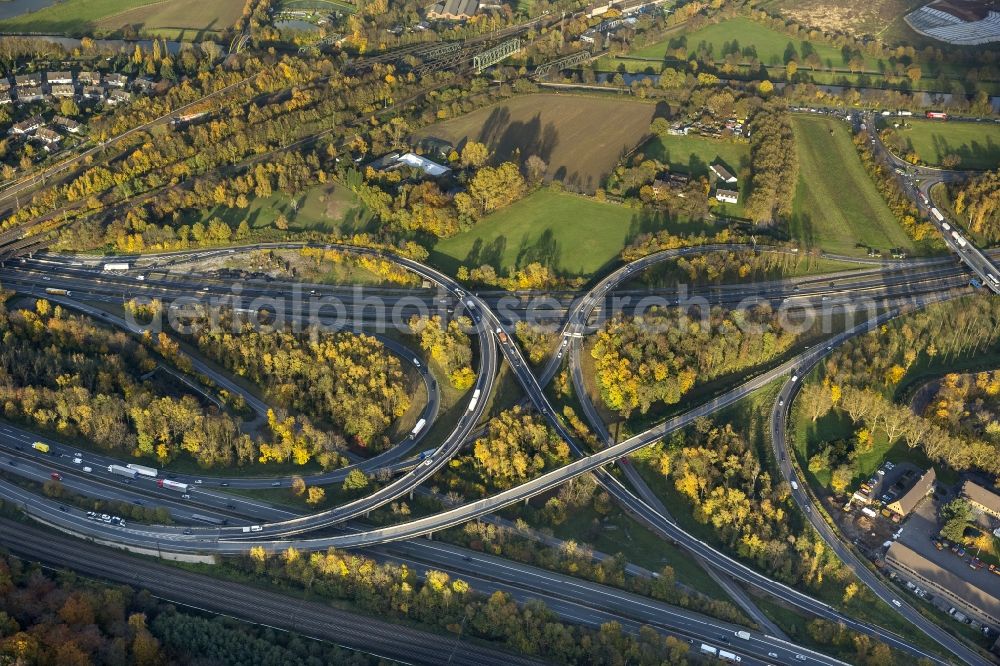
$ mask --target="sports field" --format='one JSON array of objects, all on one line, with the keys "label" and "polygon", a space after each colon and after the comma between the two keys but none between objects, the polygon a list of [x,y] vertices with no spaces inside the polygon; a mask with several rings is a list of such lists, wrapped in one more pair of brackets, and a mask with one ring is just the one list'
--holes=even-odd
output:
[{"label": "sports field", "polygon": [[[709,177],[709,166],[720,161],[730,172],[739,176],[741,170],[749,166],[749,145],[695,135],[668,136],[657,137],[641,148],[647,157],[656,159],[669,165],[671,171],[690,175],[694,177]],[[743,203],[749,193],[749,178],[741,178],[738,184],[741,195],[739,203],[735,205],[719,204],[719,212],[724,215],[743,217]]]},{"label": "sports field", "polygon": [[[460,265],[471,267],[490,264],[502,272],[537,261],[564,275],[591,275],[616,260],[621,250],[636,235],[668,226],[666,222],[643,212],[577,195],[543,189],[481,221],[471,230],[440,241],[432,250],[431,261],[444,270],[453,272]],[[698,232],[704,228],[701,224],[674,227],[681,231]]]},{"label": "sports field", "polygon": [[562,94],[537,94],[520,97],[452,119],[430,125],[417,133],[416,138],[435,137],[461,146],[467,139],[482,142],[489,145],[496,161],[508,160],[518,152],[522,160],[533,154],[541,157],[548,165],[547,178],[561,181],[571,190],[589,192],[596,190],[621,157],[646,136],[655,111],[655,105],[637,100]]},{"label": "sports field", "polygon": [[939,121],[920,119],[914,119],[910,121],[911,128],[897,130],[897,135],[905,140],[925,164],[936,166],[941,165],[944,158],[949,155],[957,155],[960,159],[957,169],[995,169],[1000,167],[1000,124],[967,122]]},{"label": "sports field", "polygon": [[240,17],[244,4],[243,0],[161,0],[157,2],[149,0],[66,0],[59,3],[36,11],[0,21],[0,31],[74,35],[88,33],[107,34],[128,26],[137,26],[141,32],[191,40],[196,39],[204,33],[221,32],[233,26]]},{"label": "sports field", "polygon": [[800,166],[799,177],[790,225],[791,236],[807,244],[834,253],[856,255],[865,254],[865,247],[873,247],[884,251],[897,247],[913,251],[913,243],[896,221],[865,171],[844,122],[829,118],[795,114],[792,118]]}]

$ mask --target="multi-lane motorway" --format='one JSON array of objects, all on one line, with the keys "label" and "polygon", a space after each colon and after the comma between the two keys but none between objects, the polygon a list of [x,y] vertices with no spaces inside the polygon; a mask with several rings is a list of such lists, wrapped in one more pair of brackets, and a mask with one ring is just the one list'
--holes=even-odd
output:
[{"label": "multi-lane motorway", "polygon": [[[477,387],[484,399],[475,403],[443,446],[431,458],[404,477],[386,487],[376,500],[366,498],[345,508],[339,507],[318,518],[297,518],[266,525],[251,535],[273,550],[294,544],[298,548],[355,547],[399,540],[439,530],[549,490],[579,474],[598,469],[620,457],[660,439],[663,435],[733,402],[796,367],[803,359],[793,359],[716,399],[643,434],[579,460],[514,489],[431,516],[382,529],[318,538],[289,540],[284,537],[326,526],[359,515],[421,483],[452,456],[479,419],[476,408],[481,408],[489,394],[496,371],[494,333],[506,326],[483,300],[462,290],[453,280],[421,264],[397,257],[397,261],[443,288],[472,315],[480,340],[480,372]],[[40,504],[20,491],[11,490],[31,513],[52,524],[110,542],[182,552],[241,552],[249,546],[242,527],[192,531],[177,528],[123,527],[87,522],[74,510],[59,511],[47,503]],[[676,534],[686,547],[723,569],[729,569],[734,577],[795,600],[796,605],[849,624],[876,635],[895,647],[924,654],[899,636],[842,617],[830,608],[753,572],[690,537],[625,488],[609,473],[603,480],[615,496],[635,514],[662,531]],[[555,416],[541,388],[559,366],[552,361],[542,374],[543,382],[536,381],[520,352],[508,337],[499,346],[534,405],[570,443],[573,439]],[[564,332],[568,339],[577,335],[586,322],[584,315],[613,288],[631,278],[633,274],[662,258],[654,255],[617,271],[572,308]],[[957,274],[934,275],[933,280],[951,280],[951,287],[959,286],[963,278]],[[920,270],[945,272],[951,268],[931,263]],[[861,326],[848,334],[867,330]],[[85,283],[85,275],[73,278]],[[900,283],[912,292],[911,285]]]}]

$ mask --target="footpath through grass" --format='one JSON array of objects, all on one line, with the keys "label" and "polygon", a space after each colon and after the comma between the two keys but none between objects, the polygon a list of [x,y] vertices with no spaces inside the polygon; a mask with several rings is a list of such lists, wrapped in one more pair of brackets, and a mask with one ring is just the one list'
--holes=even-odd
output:
[{"label": "footpath through grass", "polygon": [[831,118],[799,115],[792,115],[792,121],[800,165],[798,182],[789,229],[791,236],[811,247],[818,247],[828,252],[852,255],[864,255],[867,247],[883,250],[902,248],[913,254],[915,246],[898,223],[864,169],[845,123]]},{"label": "footpath through grass", "polygon": [[460,264],[471,268],[489,264],[502,273],[537,261],[561,274],[571,276],[588,276],[599,272],[617,261],[621,250],[638,234],[668,227],[684,232],[698,232],[704,228],[702,224],[675,224],[649,213],[568,193],[542,189],[479,222],[470,230],[440,241],[433,248],[430,258],[433,264],[453,274]]}]

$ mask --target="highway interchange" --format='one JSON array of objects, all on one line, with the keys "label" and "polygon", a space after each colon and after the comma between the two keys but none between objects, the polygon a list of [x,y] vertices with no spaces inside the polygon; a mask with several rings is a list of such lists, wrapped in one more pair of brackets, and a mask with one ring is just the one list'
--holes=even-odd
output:
[{"label": "highway interchange", "polygon": [[[808,613],[837,621],[917,656],[944,663],[939,657],[884,629],[852,619],[821,602],[758,573],[691,536],[673,522],[623,458],[787,375],[801,375],[835,346],[903,312],[967,292],[968,274],[948,260],[898,262],[849,273],[778,282],[700,289],[684,296],[701,303],[730,305],[763,299],[779,308],[809,304],[831,308],[866,298],[866,315],[859,324],[767,370],[735,388],[623,442],[613,443],[590,402],[583,399],[585,415],[606,446],[597,452],[586,452],[556,415],[544,389],[567,359],[580,395],[579,339],[593,330],[594,319],[618,311],[611,296],[655,264],[698,252],[748,248],[709,246],[659,252],[617,269],[580,298],[551,298],[549,318],[561,322],[559,346],[536,377],[510,333],[528,297],[470,293],[452,278],[416,261],[366,248],[342,247],[345,251],[389,257],[437,287],[417,297],[421,306],[463,312],[471,318],[479,343],[478,376],[467,408],[441,445],[422,458],[405,458],[419,443],[419,438],[403,440],[378,459],[355,463],[367,472],[386,466],[400,476],[366,497],[318,514],[299,516],[225,493],[220,486],[255,487],[289,483],[288,479],[250,479],[230,477],[177,478],[197,484],[197,511],[214,510],[236,524],[216,527],[120,526],[91,521],[82,513],[5,482],[0,483],[0,494],[45,524],[91,540],[159,554],[194,555],[242,553],[255,544],[274,552],[292,546],[300,549],[365,548],[402,562],[407,557],[436,566],[448,565],[465,577],[495,578],[498,567],[512,568],[513,585],[547,594],[546,603],[565,602],[567,586],[581,589],[576,602],[589,611],[563,609],[564,616],[594,625],[607,611],[706,643],[728,642],[734,627],[640,599],[625,609],[613,607],[628,595],[608,592],[573,579],[573,584],[517,564],[473,559],[414,539],[459,524],[551,490],[580,474],[594,472],[600,484],[633,516],[719,572],[760,589]],[[326,532],[409,493],[428,480],[466,444],[482,418],[499,370],[501,353],[531,404],[569,445],[578,459],[515,488],[414,520],[377,529],[353,528],[322,536],[301,536],[319,530]],[[48,297],[137,334],[130,323],[82,301],[116,303],[134,296],[197,300],[231,291],[227,283],[190,276],[154,276],[157,267],[198,255],[244,252],[258,247],[143,257],[146,279],[106,273],[76,257],[50,256],[0,267],[0,282],[24,293],[43,297],[45,288],[67,289],[72,295]],[[54,458],[68,485],[77,484],[83,494],[102,496],[110,491],[135,501],[137,493],[176,509],[179,519],[195,512],[145,479],[127,487],[98,470],[88,478],[74,473],[79,466]],[[834,551],[885,602],[898,598],[838,537],[813,506],[802,485],[792,496]],[[27,444],[40,438],[10,426],[0,426],[0,448],[13,457],[0,460],[1,470],[45,479],[47,472]],[[756,631],[750,641],[737,647],[747,659],[786,663],[838,663]],[[965,663],[983,663],[984,658],[903,603],[896,611]],[[790,481],[796,478],[784,444],[784,419],[798,384],[788,383],[772,416],[772,440],[783,476]],[[996,270],[988,256],[943,234],[951,249],[987,286]],[[320,286],[279,312],[290,320],[305,317],[314,298],[344,296],[344,291]],[[196,368],[219,386],[242,394],[258,419],[267,406],[204,363]],[[288,292],[290,284],[252,284],[239,295],[244,299],[267,299]],[[429,391],[425,417],[432,423],[437,413],[436,390],[425,364],[415,363]],[[366,307],[356,307],[342,315],[360,330],[386,322],[367,318]],[[671,303],[672,294],[637,303],[634,310]],[[388,347],[408,363],[417,358],[397,342]],[[102,468],[119,461],[87,453],[86,460]],[[630,491],[609,468],[615,461],[637,492]],[[318,482],[339,480],[347,472],[340,470],[313,479]],[[73,457],[72,448],[53,442],[55,455]],[[397,306],[415,294],[402,291],[391,296]],[[557,582],[542,584],[538,575]],[[261,528],[248,534],[251,523]]]}]

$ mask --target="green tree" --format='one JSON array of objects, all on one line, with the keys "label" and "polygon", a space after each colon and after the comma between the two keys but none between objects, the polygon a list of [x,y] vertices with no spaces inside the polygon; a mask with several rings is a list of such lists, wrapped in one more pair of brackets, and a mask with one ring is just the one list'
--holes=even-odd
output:
[{"label": "green tree", "polygon": [[362,490],[368,487],[369,481],[364,472],[359,469],[355,468],[348,474],[343,483],[343,490],[350,492],[354,492]]}]

